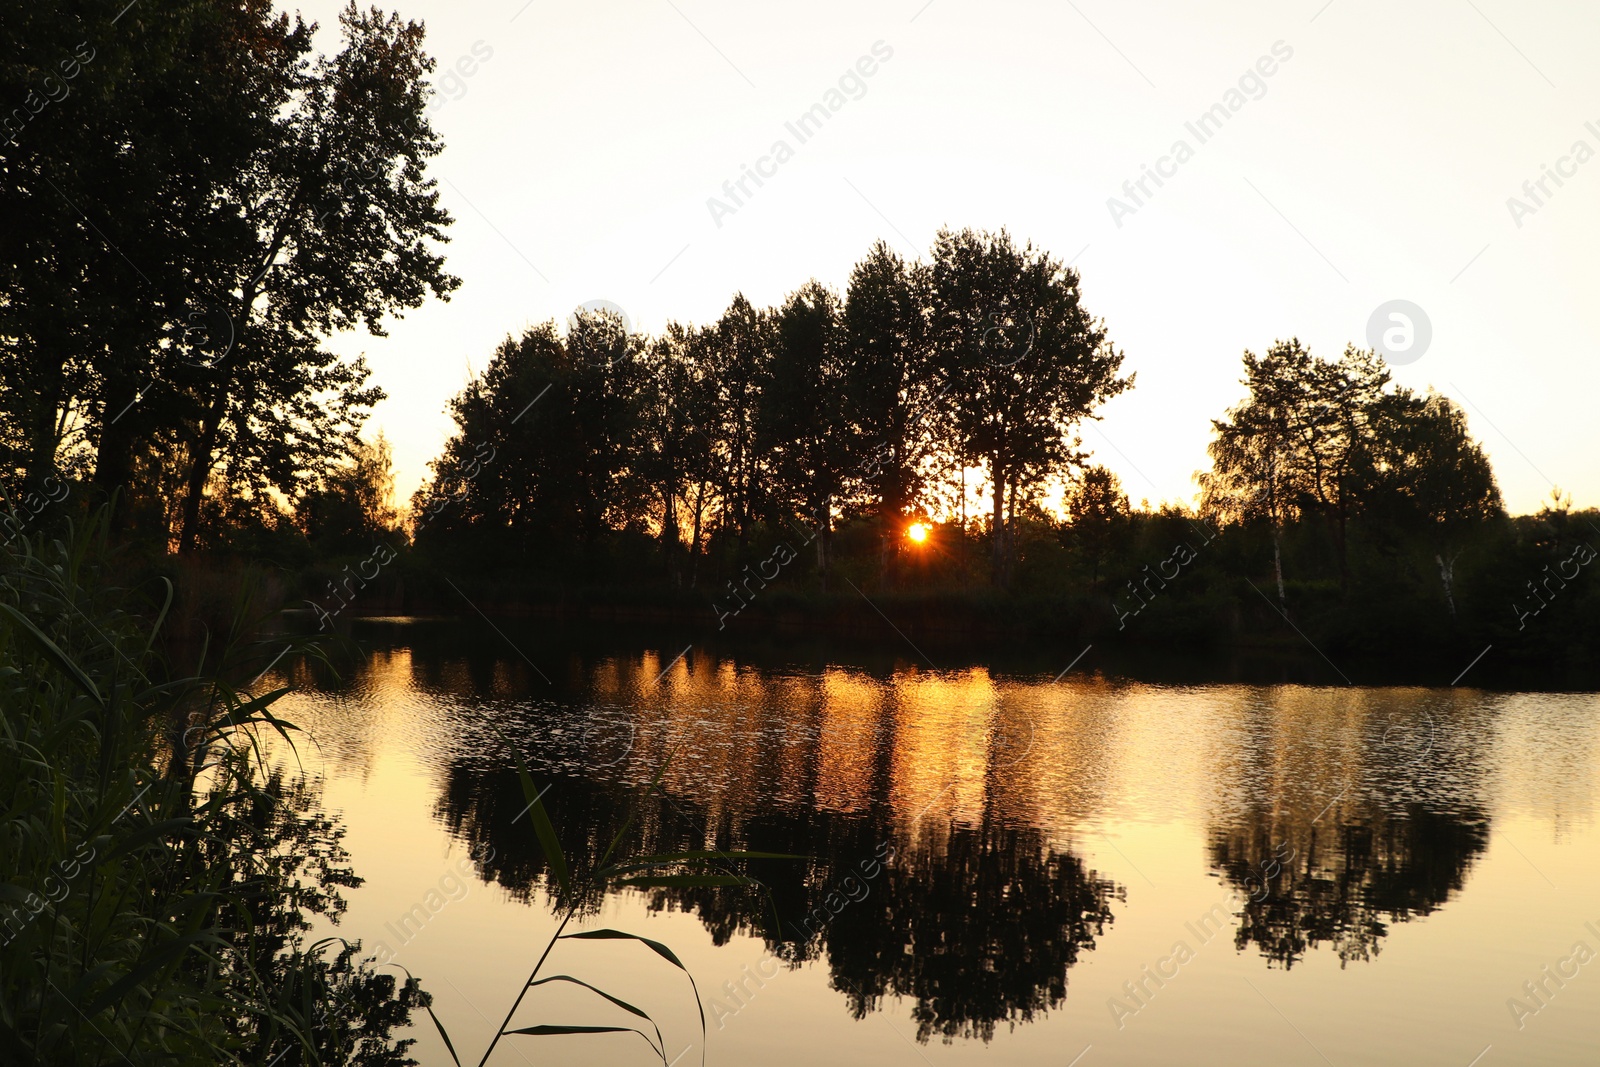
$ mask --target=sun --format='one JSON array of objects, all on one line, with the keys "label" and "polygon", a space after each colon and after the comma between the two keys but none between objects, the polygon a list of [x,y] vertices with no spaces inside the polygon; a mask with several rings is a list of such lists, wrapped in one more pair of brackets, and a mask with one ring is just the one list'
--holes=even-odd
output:
[{"label": "sun", "polygon": [[929,528],[926,524],[918,522],[911,525],[907,531],[907,535],[912,542],[920,543],[925,542],[929,534]]}]

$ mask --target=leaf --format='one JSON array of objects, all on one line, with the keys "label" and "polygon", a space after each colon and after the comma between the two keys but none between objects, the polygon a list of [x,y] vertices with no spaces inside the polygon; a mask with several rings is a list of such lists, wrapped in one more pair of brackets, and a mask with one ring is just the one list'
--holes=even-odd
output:
[{"label": "leaf", "polygon": [[698,988],[692,975],[677,956],[663,943],[615,929],[605,928],[597,930],[561,935],[561,939],[590,939],[603,940],[616,939],[633,940],[643,943],[682,971],[689,980],[695,996],[702,1026],[702,1050],[704,1059],[704,1046],[707,1030],[703,1004],[698,993]]},{"label": "leaf", "polygon": [[70,996],[87,1019],[91,1018],[105,1008],[122,1000],[133,989],[169,965],[180,960],[192,949],[201,943],[216,940],[214,936],[204,932],[193,932],[178,936],[144,955],[137,964],[92,999],[84,997],[89,979],[95,976],[96,972],[91,971],[81,978]]},{"label": "leaf", "polygon": [[141,849],[170,835],[174,836],[194,825],[194,819],[187,817],[174,817],[140,827],[128,832],[105,836],[115,841],[115,845],[101,859],[93,860],[97,863],[113,861]]},{"label": "leaf", "polygon": [[650,1022],[656,1033],[657,1043],[661,1052],[664,1053],[664,1042],[658,1026],[650,1015],[641,1009],[618,998],[584,981],[569,975],[557,975],[530,982],[529,988],[547,983],[560,981],[572,983],[588,989],[636,1016]]},{"label": "leaf", "polygon": [[0,604],[0,609],[17,622],[39,648],[65,672],[74,679],[81,689],[103,708],[105,702],[92,681],[78,665],[28,618],[9,604]]},{"label": "leaf", "polygon": [[[462,1067],[460,1059],[446,1030],[432,1009],[430,999],[423,998],[421,1005],[428,1014],[445,1045],[456,1067]],[[399,964],[387,964],[395,967],[404,972],[408,980],[414,981],[414,977],[408,969]]]},{"label": "leaf", "polygon": [[653,1052],[660,1056],[663,1063],[667,1062],[663,1052],[657,1049],[644,1032],[632,1027],[609,1026],[570,1025],[542,1024],[508,1031],[504,1033],[537,1036],[552,1036],[582,1034],[596,1034],[629,1032],[636,1033],[650,1045]]},{"label": "leaf", "polygon": [[517,758],[517,768],[524,796],[528,803],[528,813],[540,843],[563,897],[569,896],[569,876],[566,861],[554,828],[542,804],[540,794],[520,757]]},{"label": "leaf", "polygon": [[174,600],[174,587],[171,581],[164,576],[159,579],[164,587],[165,594],[162,606],[150,629],[150,634],[146,641],[144,650],[146,654],[150,653],[161,628],[165,621]]},{"label": "leaf", "polygon": [[36,894],[13,883],[5,882],[0,884],[0,902],[4,902],[20,904],[27,904]]},{"label": "leaf", "polygon": [[455,1050],[447,1032],[429,1004],[424,1001],[423,1006],[436,1028],[447,1048],[456,1067],[461,1067],[461,1062]]}]

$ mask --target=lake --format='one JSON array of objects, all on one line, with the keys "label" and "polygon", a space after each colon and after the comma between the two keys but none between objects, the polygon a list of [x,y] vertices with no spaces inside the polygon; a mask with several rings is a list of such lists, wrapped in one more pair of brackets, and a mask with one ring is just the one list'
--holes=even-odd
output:
[{"label": "lake", "polygon": [[[1364,688],[1316,678],[1205,684],[1124,674],[1091,649],[930,666],[915,649],[855,658],[818,647],[719,648],[668,636],[580,633],[555,624],[365,619],[352,632],[370,655],[337,677],[302,664],[277,712],[308,731],[299,752],[344,823],[358,887],[337,931],[419,976],[466,1062],[475,1063],[558,922],[515,764],[525,759],[575,870],[589,866],[631,814],[627,850],[751,849],[805,856],[751,863],[765,887],[632,887],[593,896],[576,929],[618,928],[666,943],[693,976],[705,1003],[709,1064],[1337,1064],[1593,1064],[1600,1038],[1600,838],[1595,829],[1600,696],[1437,687]],[[542,973],[579,977],[652,1014],[670,1062],[699,1063],[701,1025],[685,975],[635,941],[562,940]],[[636,1034],[506,1037],[491,1063],[645,1064],[653,1057]],[[640,1021],[579,987],[558,982],[529,992],[515,1023],[632,1025]],[[414,1055],[429,1066],[449,1062],[442,1043],[419,1012]]]}]

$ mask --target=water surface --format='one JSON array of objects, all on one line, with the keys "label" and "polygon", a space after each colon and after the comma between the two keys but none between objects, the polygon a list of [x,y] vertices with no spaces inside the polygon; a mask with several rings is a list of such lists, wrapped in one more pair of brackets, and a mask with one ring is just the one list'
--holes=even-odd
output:
[{"label": "water surface", "polygon": [[[327,805],[343,813],[353,865],[364,878],[339,931],[421,978],[460,1049],[477,1057],[558,922],[514,763],[527,760],[575,869],[590,865],[630,814],[629,850],[755,849],[807,856],[755,865],[768,889],[632,888],[592,896],[577,928],[616,927],[666,942],[678,953],[706,998],[710,1064],[1422,1064],[1593,1064],[1600,1047],[1600,921],[1596,695],[1303,684],[1157,684],[1120,676],[1088,654],[1057,678],[1079,650],[1065,649],[1055,670],[936,669],[921,661],[740,653],[633,638],[594,639],[550,627],[390,621],[357,625],[370,656],[335,678],[301,665],[281,712],[315,737],[303,760],[325,776]],[[701,1027],[684,976],[636,944],[563,941],[544,972],[573,974],[651,1012],[671,1057],[698,1063]],[[492,1063],[646,1063],[651,1057],[637,1036],[507,1038]],[[535,989],[517,1013],[517,1024],[634,1022],[592,994],[560,985]],[[449,1059],[424,1019],[415,1055],[429,1066]],[[666,766],[657,796],[644,788]]]}]

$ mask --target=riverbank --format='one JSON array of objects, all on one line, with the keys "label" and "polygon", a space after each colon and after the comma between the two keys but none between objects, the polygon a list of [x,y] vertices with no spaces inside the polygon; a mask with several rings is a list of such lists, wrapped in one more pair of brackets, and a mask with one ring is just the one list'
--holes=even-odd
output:
[{"label": "riverbank", "polygon": [[[760,613],[753,608],[722,629],[701,605],[630,601],[618,597],[537,602],[501,597],[462,584],[454,600],[342,615],[336,629],[360,645],[421,640],[487,656],[517,656],[517,648],[611,647],[619,653],[642,647],[713,655],[765,670],[795,670],[811,674],[842,665],[882,676],[904,668],[940,671],[986,670],[990,675],[1017,678],[1053,677],[1068,671],[1119,680],[1175,685],[1244,684],[1250,685],[1471,687],[1511,691],[1579,691],[1600,688],[1600,675],[1580,661],[1556,669],[1538,659],[1506,653],[1494,643],[1405,649],[1405,655],[1316,644],[1280,617],[1277,628],[1231,634],[1188,631],[1187,639],[1174,639],[1170,632],[1090,632],[1050,615],[1056,605],[1044,599],[1022,610],[1005,601],[952,622],[950,601],[932,597],[839,598],[824,611],[814,603],[790,604]],[[315,631],[318,615],[305,607],[284,612],[298,627]]]}]

